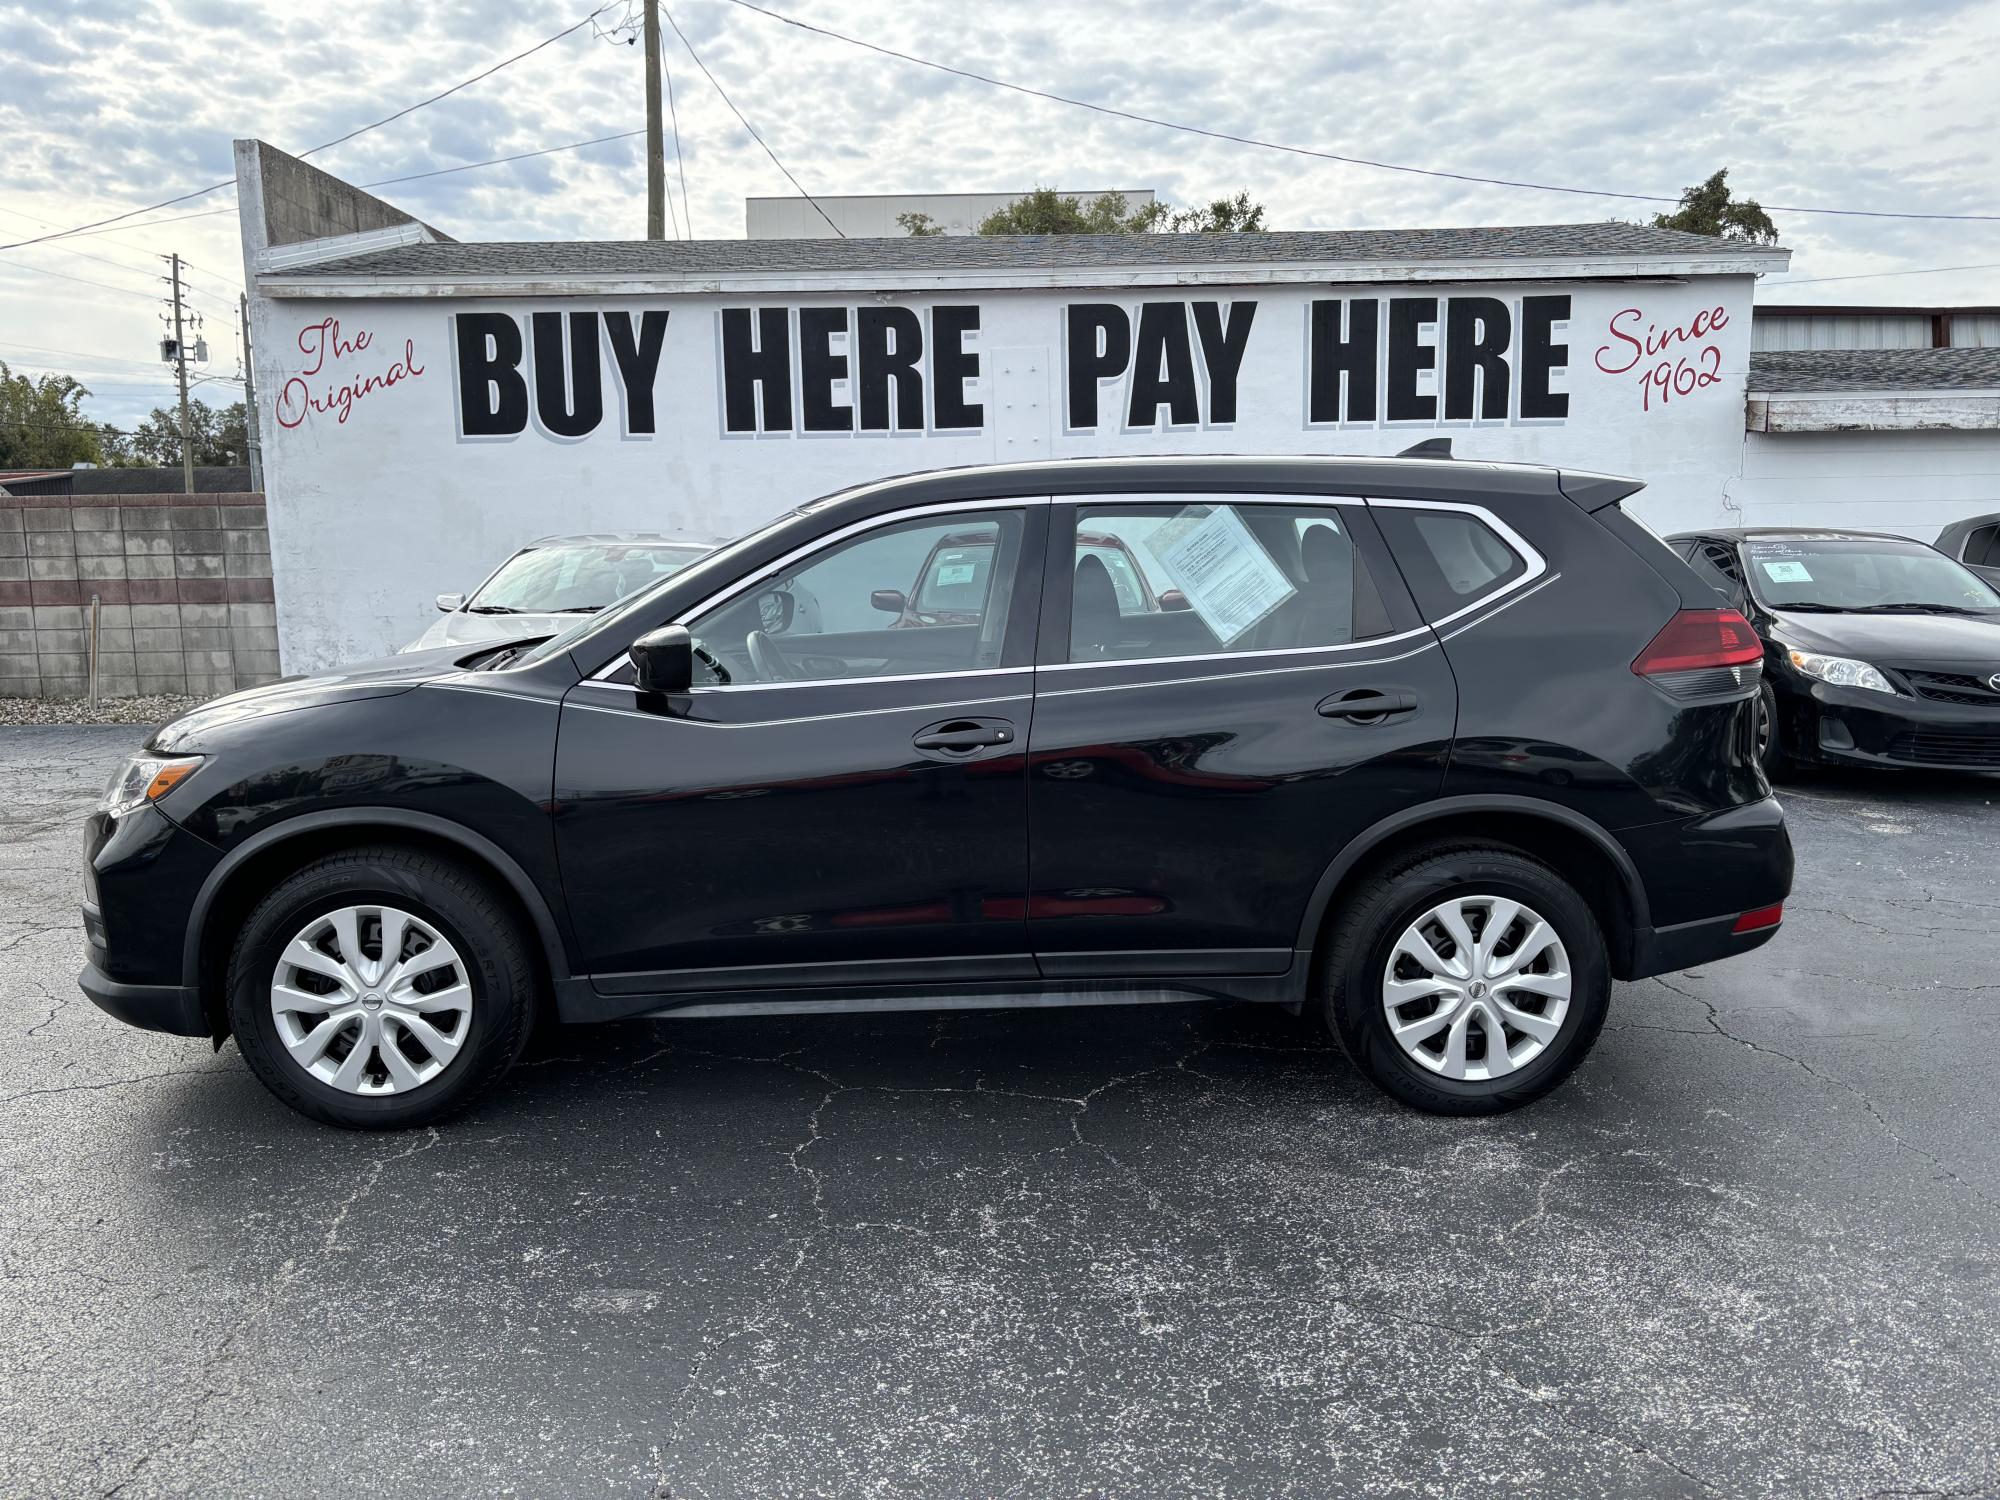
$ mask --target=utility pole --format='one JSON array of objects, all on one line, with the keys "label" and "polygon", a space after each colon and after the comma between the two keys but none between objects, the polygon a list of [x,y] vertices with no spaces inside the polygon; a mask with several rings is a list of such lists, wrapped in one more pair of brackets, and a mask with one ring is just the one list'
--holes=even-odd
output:
[{"label": "utility pole", "polygon": [[258,492],[263,490],[260,430],[250,339],[250,329],[247,310],[247,295],[239,293],[239,323],[242,339],[242,353],[245,393],[244,400],[246,443],[251,489]]},{"label": "utility pole", "polygon": [[643,37],[646,69],[645,94],[647,117],[647,177],[648,199],[647,239],[664,240],[666,215],[661,83],[661,44],[659,0],[644,0]]},{"label": "utility pole", "polygon": [[187,373],[187,352],[183,335],[183,311],[179,255],[170,255],[174,328],[175,354],[179,394],[180,429],[183,452],[184,493],[195,493],[194,469]]}]

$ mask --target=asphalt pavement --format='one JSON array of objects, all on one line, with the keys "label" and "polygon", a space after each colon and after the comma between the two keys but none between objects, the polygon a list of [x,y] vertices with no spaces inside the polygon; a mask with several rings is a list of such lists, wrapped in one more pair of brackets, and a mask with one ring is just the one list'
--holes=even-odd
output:
[{"label": "asphalt pavement", "polygon": [[1302,1022],[1251,1007],[636,1023],[555,1032],[485,1105],[437,1130],[369,1137],[313,1126],[267,1096],[234,1052],[121,1027],[77,992],[79,821],[137,729],[0,728],[0,1495],[743,1496],[2000,1495],[2000,965],[2000,778],[1823,777],[1786,790],[1800,874],[1783,933],[1752,957],[1620,988],[1595,1056],[1548,1101],[1494,1121],[1433,1120],[1393,1106]]}]

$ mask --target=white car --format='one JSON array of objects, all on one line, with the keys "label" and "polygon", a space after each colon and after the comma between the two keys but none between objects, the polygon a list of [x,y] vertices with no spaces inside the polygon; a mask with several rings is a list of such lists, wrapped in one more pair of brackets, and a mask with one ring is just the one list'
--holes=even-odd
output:
[{"label": "white car", "polygon": [[658,533],[630,532],[544,537],[526,545],[495,570],[471,595],[439,594],[435,603],[444,616],[401,650],[412,651],[550,636],[572,625],[580,615],[595,613],[627,594],[685,568],[714,550],[717,544],[690,541]]}]

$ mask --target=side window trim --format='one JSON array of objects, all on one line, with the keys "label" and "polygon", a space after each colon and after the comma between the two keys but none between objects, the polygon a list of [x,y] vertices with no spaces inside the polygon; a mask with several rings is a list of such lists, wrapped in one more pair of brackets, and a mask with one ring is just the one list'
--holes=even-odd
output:
[{"label": "side window trim", "polygon": [[1471,601],[1428,623],[1430,629],[1437,630],[1472,613],[1483,610],[1497,601],[1536,584],[1550,573],[1548,561],[1530,542],[1487,507],[1470,503],[1369,497],[1366,502],[1370,509],[1458,513],[1472,516],[1492,531],[1524,564],[1524,571],[1476,596]]},{"label": "side window trim", "polygon": [[[796,682],[697,685],[692,691],[736,690],[770,687],[817,687],[885,680],[919,680],[1031,670],[1034,650],[1033,589],[1039,585],[1039,571],[1034,564],[1035,548],[1046,545],[1051,496],[1029,495],[941,502],[874,515],[825,533],[746,574],[677,612],[677,618],[661,624],[680,623],[701,617],[765,581],[778,576],[831,547],[861,537],[869,532],[927,516],[983,510],[1020,510],[1023,516],[1021,565],[1015,569],[1015,587],[1000,666],[906,675],[883,679],[857,678]],[[583,680],[615,687],[632,686],[618,677],[634,667],[629,651],[622,651]],[[1025,645],[1025,655],[1015,660],[1017,648]]]},{"label": "side window trim", "polygon": [[1078,662],[1069,660],[1074,553],[1078,514],[1086,508],[1144,504],[1160,498],[1159,492],[1107,490],[1057,498],[1049,508],[1049,526],[1042,583],[1039,638],[1034,660],[1036,672],[1092,670],[1345,654],[1431,635],[1369,508],[1372,502],[1359,494],[1265,490],[1252,492],[1202,491],[1200,495],[1228,495],[1228,503],[1340,510],[1364,562],[1370,564],[1393,624],[1398,615],[1410,623],[1404,628],[1361,640],[1321,646],[1271,647],[1184,655],[1137,657]]}]

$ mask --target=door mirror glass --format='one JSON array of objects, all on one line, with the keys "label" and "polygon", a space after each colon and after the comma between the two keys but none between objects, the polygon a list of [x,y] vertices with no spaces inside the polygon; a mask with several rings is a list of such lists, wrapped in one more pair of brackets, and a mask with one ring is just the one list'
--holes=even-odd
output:
[{"label": "door mirror glass", "polygon": [[442,612],[454,612],[462,608],[465,602],[465,595],[461,593],[441,593],[435,596],[435,603],[438,610]]},{"label": "door mirror glass", "polygon": [[768,634],[780,634],[788,632],[796,619],[797,602],[793,593],[786,589],[766,590],[757,596],[757,606],[762,630]]},{"label": "door mirror glass", "polygon": [[682,625],[666,625],[640,637],[628,649],[636,668],[636,684],[642,691],[660,693],[682,693],[688,690],[692,681],[694,658],[690,632]]},{"label": "door mirror glass", "polygon": [[1189,610],[1192,606],[1185,593],[1176,588],[1168,588],[1159,595],[1158,601],[1161,611],[1176,612]]},{"label": "door mirror glass", "polygon": [[891,588],[880,588],[872,591],[870,598],[872,609],[900,616],[907,607],[907,597],[902,590]]}]

